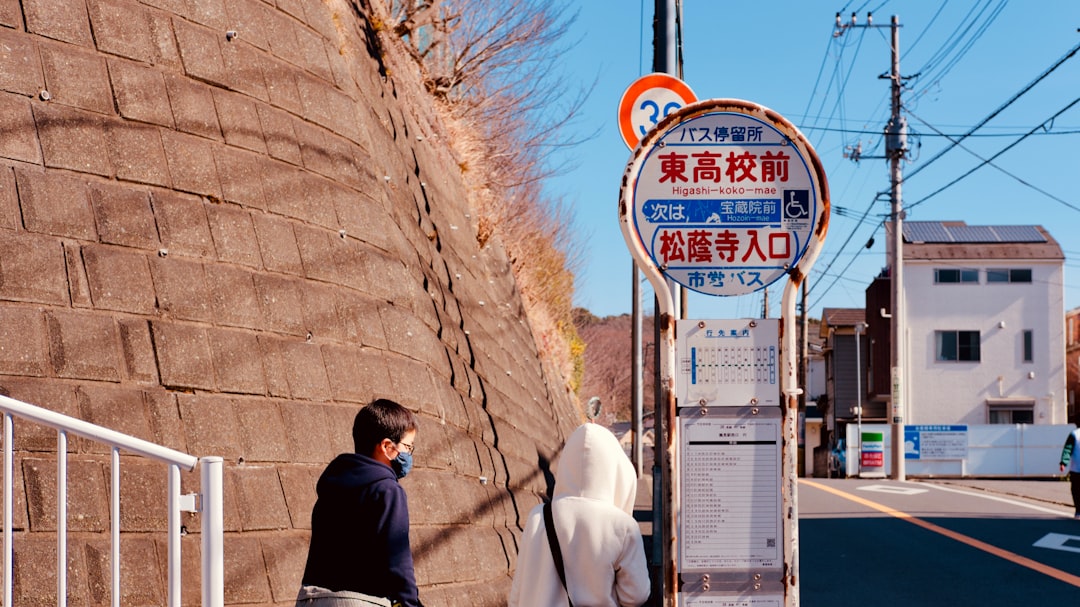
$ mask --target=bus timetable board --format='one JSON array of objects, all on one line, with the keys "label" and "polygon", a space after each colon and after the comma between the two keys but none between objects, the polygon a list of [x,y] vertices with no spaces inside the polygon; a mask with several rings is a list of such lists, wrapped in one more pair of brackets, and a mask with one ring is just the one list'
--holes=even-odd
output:
[{"label": "bus timetable board", "polygon": [[677,320],[676,338],[679,378],[677,382],[677,399],[681,406],[780,406],[779,376],[780,372],[779,319],[739,319],[735,320]]},{"label": "bus timetable board", "polygon": [[[783,604],[784,535],[781,495],[783,430],[781,411],[778,407],[712,408],[685,408],[680,410],[681,482],[679,524],[679,569],[683,584],[680,603],[685,606],[712,605],[742,605],[757,607]],[[746,595],[747,582],[752,580],[760,584],[760,591]]]}]

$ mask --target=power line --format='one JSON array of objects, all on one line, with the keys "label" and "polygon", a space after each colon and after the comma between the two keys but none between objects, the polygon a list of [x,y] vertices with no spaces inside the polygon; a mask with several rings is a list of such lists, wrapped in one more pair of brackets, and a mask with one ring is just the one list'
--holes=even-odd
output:
[{"label": "power line", "polygon": [[807,105],[804,111],[804,119],[808,116],[813,100],[817,93],[817,89],[821,81],[824,70],[829,54],[829,50],[834,40],[830,38],[825,50],[812,90],[807,102]]},{"label": "power line", "polygon": [[[857,130],[823,127],[808,127],[808,129],[855,134],[881,135],[883,133],[879,130]],[[1059,130],[1050,129],[1034,134],[1040,136],[1073,135],[1080,134],[1080,127],[1069,127]],[[1026,133],[1026,131],[1022,132],[980,133],[971,134],[966,136],[974,138],[983,138],[1016,137]],[[918,135],[921,137],[930,137],[957,138],[964,137],[964,134],[948,134],[935,129],[935,133],[930,135],[924,134]],[[914,116],[910,109],[905,107],[905,111]]]},{"label": "power line", "polygon": [[[843,89],[846,85],[847,78],[842,75],[844,52],[849,45],[842,42],[842,38],[834,35],[830,41],[830,45],[839,43],[839,51],[828,84],[816,113],[817,118],[825,117],[826,125],[831,124],[843,100]],[[828,116],[824,117],[823,110],[835,82],[837,86],[837,93],[835,102]],[[861,37],[855,49],[851,62],[852,67],[858,55],[858,51],[861,46]],[[812,125],[805,128],[809,131],[820,128]]]},{"label": "power line", "polygon": [[923,37],[929,30],[947,5],[947,2],[941,2],[937,11],[923,29],[921,33],[917,36],[915,41],[910,45],[908,47],[902,55],[901,60],[902,60],[916,47]]},{"label": "power line", "polygon": [[[1080,51],[1080,44],[1078,44],[1011,97],[977,124],[958,137],[950,137],[950,145],[917,167],[905,176],[904,182],[923,170],[959,144],[965,139],[972,136],[979,130],[1057,69]],[[864,212],[859,218],[855,226],[841,245],[833,259],[821,273],[826,276],[831,269],[837,257],[842,254],[866,219],[875,203],[889,192],[885,191],[877,193]],[[835,278],[816,299],[815,304],[822,299],[837,282]],[[845,267],[845,272],[862,251],[861,249]],[[817,283],[812,281],[809,293],[813,291]],[[1034,129],[1023,136],[1028,137],[1039,129]],[[920,204],[930,197],[926,197],[914,204]],[[824,130],[829,127],[813,127]]]},{"label": "power line", "polygon": [[[1064,55],[1060,59],[981,121],[958,138],[950,139],[951,145],[917,167],[906,176],[904,182],[940,158],[946,153],[958,145],[977,130],[986,124],[1034,87],[1038,83],[1076,54],[1080,49],[1080,43]],[[878,192],[848,237],[840,247],[837,256],[842,253],[866,218],[873,206],[886,192]],[[914,207],[942,191],[986,164],[984,163],[926,197],[907,207],[909,209]],[[990,159],[991,161],[1038,130],[1041,126],[1027,132],[1023,137],[1006,148]],[[815,303],[825,296],[835,283],[835,279],[818,298]],[[832,261],[821,274],[827,273],[831,268],[836,256]],[[1053,117],[1059,115],[1080,100],[1078,99]],[[1042,123],[1046,125],[1047,120]]]},{"label": "power line", "polygon": [[[1027,181],[1002,167],[983,157],[967,147],[957,143],[961,148],[977,158],[984,161],[982,165],[972,170],[971,172],[987,164],[1024,185],[1036,191],[1073,210],[1080,212],[1080,207],[1073,204]],[[908,112],[912,117],[933,130],[942,136],[948,137],[909,110]],[[1031,134],[1030,132],[1020,137],[1020,138],[1014,145]],[[910,208],[923,201],[920,201],[908,207]]]},{"label": "power line", "polygon": [[[981,38],[989,27],[1001,13],[1006,4],[1006,0],[1000,0],[989,16],[987,16],[968,39],[964,40],[982,17],[983,13],[989,8],[991,0],[987,0],[986,4],[980,9],[978,14],[948,44],[948,50],[943,53],[939,51],[940,59],[932,59],[917,73],[924,73],[937,70],[935,74],[925,76],[929,81],[936,82],[944,78],[960,61],[970,50],[976,41]],[[935,65],[930,65],[936,61],[945,61],[944,66],[939,68]],[[922,94],[916,94],[910,101],[916,101]],[[954,53],[954,49],[962,43],[962,47]],[[973,6],[969,15],[975,10]]]},{"label": "power line", "polygon": [[[914,208],[965,178],[984,166],[990,163],[1017,145],[1048,122],[1053,120],[1080,102],[1079,96],[1052,116],[1012,143],[1004,148],[994,155],[955,179],[916,202],[906,207],[908,209]],[[1072,205],[1054,197],[1058,201],[1073,209],[1080,210]],[[958,142],[949,148],[958,146]]]},{"label": "power line", "polygon": [[[825,297],[832,288],[841,278],[845,276],[848,270],[858,258],[867,248],[865,247],[856,251],[852,256],[848,263],[833,279],[826,288],[813,302],[809,307],[813,308]],[[871,234],[871,241],[877,233],[881,226],[880,222]],[[823,276],[828,275],[828,271],[833,266],[831,261],[829,265],[822,273]],[[813,290],[812,286],[807,292],[808,296]],[[839,256],[839,255],[833,257],[834,262]],[[842,244],[841,251],[846,244],[847,240],[843,246]]]},{"label": "power line", "polygon": [[[825,269],[821,271],[821,275],[826,275],[829,271],[839,256],[850,242],[858,229],[863,223],[873,207],[874,203],[881,199],[881,197],[888,194],[887,190],[877,193],[875,197],[870,204],[857,221],[856,226],[841,245],[837,254],[834,255]],[[812,293],[817,284],[815,281],[808,290],[808,295]],[[835,281],[827,287],[825,292],[819,298],[824,296],[835,282]]]},{"label": "power line", "polygon": [[985,125],[1029,91],[1037,84],[1043,80],[1080,51],[1080,44],[1079,43],[1037,77],[1026,85],[991,113],[961,136],[949,146],[939,152],[928,160],[916,167],[904,177],[906,181],[943,156],[976,131]]}]

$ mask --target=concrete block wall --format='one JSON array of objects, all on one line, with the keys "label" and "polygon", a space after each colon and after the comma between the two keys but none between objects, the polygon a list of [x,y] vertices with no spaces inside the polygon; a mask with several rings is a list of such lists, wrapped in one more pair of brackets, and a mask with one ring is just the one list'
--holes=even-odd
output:
[{"label": "concrete block wall", "polygon": [[[416,470],[406,479],[421,595],[426,605],[504,605],[525,515],[547,488],[553,458],[582,416],[562,377],[540,359],[505,255],[496,241],[480,250],[457,162],[411,64],[373,29],[368,2],[352,0],[0,0],[0,393],[187,452],[225,457],[226,602],[231,605],[291,605],[303,572],[316,477],[335,454],[351,450],[350,425],[357,409],[374,397],[392,397],[420,413]],[[14,497],[15,601],[20,604],[55,603],[56,433],[15,420]],[[109,453],[100,446],[76,437],[69,441],[69,605],[80,607],[108,603]],[[165,473],[164,465],[122,457],[123,604],[165,604]],[[185,515],[184,601],[199,601],[198,515]],[[197,490],[198,472],[183,476],[184,492]]]}]

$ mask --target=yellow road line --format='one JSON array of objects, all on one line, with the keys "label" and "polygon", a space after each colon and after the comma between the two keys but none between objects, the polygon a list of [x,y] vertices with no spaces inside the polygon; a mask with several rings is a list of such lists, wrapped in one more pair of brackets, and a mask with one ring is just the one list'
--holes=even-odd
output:
[{"label": "yellow road line", "polygon": [[816,482],[800,479],[800,483],[822,490],[932,531],[978,549],[1072,585],[1080,588],[1080,577],[1046,565],[1042,563],[945,528],[898,510]]}]

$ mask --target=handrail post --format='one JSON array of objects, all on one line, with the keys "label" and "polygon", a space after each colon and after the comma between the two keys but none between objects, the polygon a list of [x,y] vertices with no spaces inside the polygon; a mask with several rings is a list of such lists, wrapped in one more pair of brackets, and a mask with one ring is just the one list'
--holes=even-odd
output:
[{"label": "handrail post", "polygon": [[13,431],[13,421],[10,413],[4,412],[3,417],[3,460],[4,478],[3,501],[3,521],[4,525],[3,534],[4,540],[3,571],[3,605],[8,606],[12,605],[13,570],[13,533],[12,529],[13,525],[13,449],[12,445]]},{"label": "handrail post", "polygon": [[121,603],[120,556],[121,558],[120,541],[121,522],[120,517],[120,499],[121,495],[120,486],[120,453],[118,448],[114,446],[111,450],[111,497],[110,501],[111,541],[110,561],[111,581],[111,607],[120,607]]},{"label": "handrail post", "polygon": [[201,513],[202,517],[201,540],[202,566],[202,607],[224,607],[223,515],[223,497],[222,482],[223,458],[215,456],[200,458],[201,474]]},{"label": "handrail post", "polygon": [[57,434],[57,561],[57,607],[66,607],[67,603],[67,480],[68,433],[64,430],[59,430]]},{"label": "handrail post", "polygon": [[168,570],[167,607],[182,607],[181,556],[181,539],[180,494],[181,488],[179,467],[175,464],[169,464],[168,469]]}]

